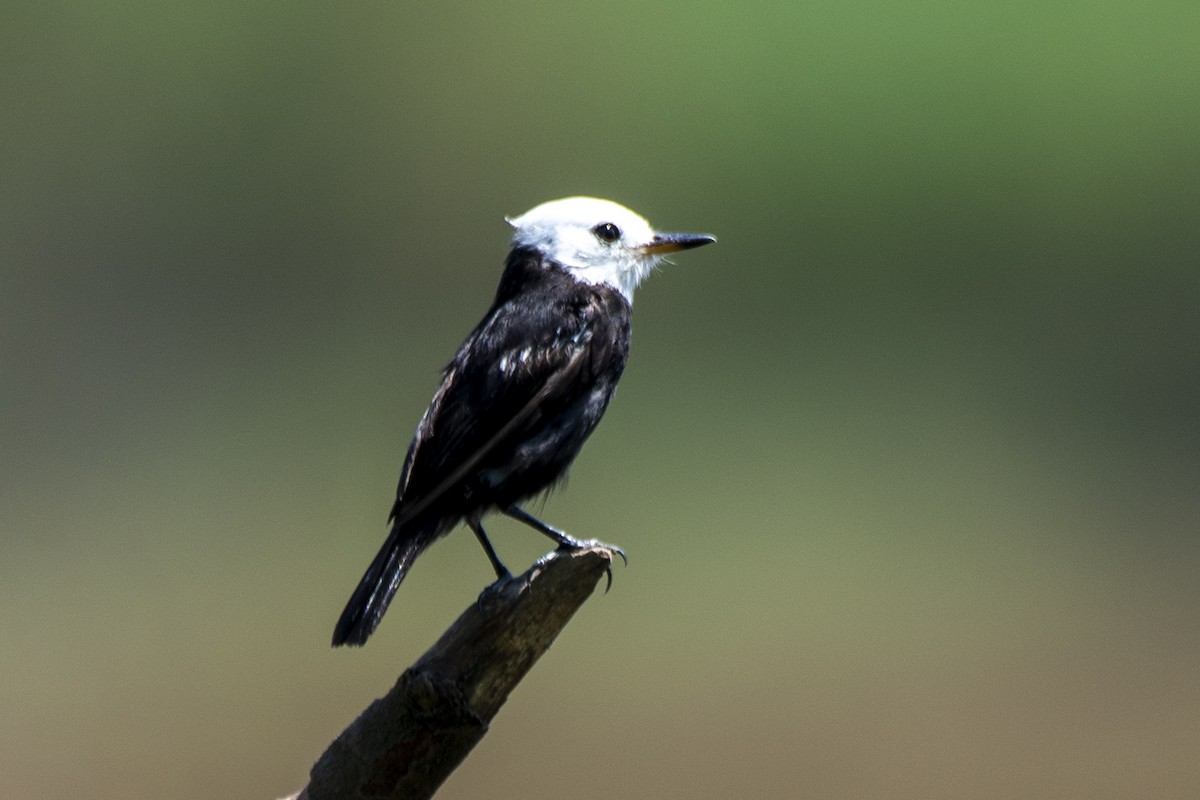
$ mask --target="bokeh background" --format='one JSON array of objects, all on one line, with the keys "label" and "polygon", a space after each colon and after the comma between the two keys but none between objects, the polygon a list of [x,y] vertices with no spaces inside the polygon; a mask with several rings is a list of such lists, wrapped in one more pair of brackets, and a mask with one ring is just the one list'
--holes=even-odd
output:
[{"label": "bokeh background", "polygon": [[[273,798],[298,789],[326,743],[423,651],[491,578],[472,536],[458,532],[423,556],[377,635],[363,651],[331,651],[330,626],[381,540],[404,449],[445,362],[491,300],[508,238],[502,217],[569,193],[612,197],[666,229],[714,232],[720,244],[681,256],[638,291],[632,361],[612,409],[544,516],[571,531],[620,543],[631,555],[607,596],[593,598],[511,699],[484,742],[444,787],[441,797],[1187,798],[1200,796],[1200,4],[1156,1],[769,3],[342,3],[316,6],[217,1],[213,3],[10,3],[0,34],[0,790],[4,798]],[[524,569],[547,544],[532,532],[498,520],[491,530],[509,565]]]}]

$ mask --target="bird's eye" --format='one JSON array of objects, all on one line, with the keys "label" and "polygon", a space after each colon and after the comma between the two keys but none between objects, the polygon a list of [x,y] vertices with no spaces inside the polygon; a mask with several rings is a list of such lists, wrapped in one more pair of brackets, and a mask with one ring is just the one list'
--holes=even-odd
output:
[{"label": "bird's eye", "polygon": [[592,229],[593,234],[601,241],[607,244],[610,244],[618,240],[621,236],[621,231],[614,223],[600,223]]}]

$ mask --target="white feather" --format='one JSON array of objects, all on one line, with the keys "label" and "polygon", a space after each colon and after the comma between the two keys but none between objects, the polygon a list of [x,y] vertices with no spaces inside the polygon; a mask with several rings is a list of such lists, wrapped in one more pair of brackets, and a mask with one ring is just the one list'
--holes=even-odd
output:
[{"label": "white feather", "polygon": [[[653,242],[655,233],[647,221],[636,213],[612,201],[588,197],[571,197],[541,204],[522,215],[507,220],[514,228],[513,245],[534,248],[567,269],[578,279],[593,284],[606,284],[619,290],[632,305],[634,289],[653,269],[659,258],[643,249]],[[620,231],[620,237],[612,242],[605,242],[594,232],[596,227],[610,222]]]}]

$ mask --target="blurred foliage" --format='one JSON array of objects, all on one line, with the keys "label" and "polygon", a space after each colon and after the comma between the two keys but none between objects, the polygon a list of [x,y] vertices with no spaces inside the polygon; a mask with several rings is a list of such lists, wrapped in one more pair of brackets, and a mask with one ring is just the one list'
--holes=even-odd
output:
[{"label": "blurred foliage", "polygon": [[[445,361],[488,304],[505,253],[505,216],[568,193],[612,197],[665,229],[712,231],[721,244],[682,256],[639,290],[633,359],[609,416],[544,515],[574,533],[619,542],[632,556],[609,595],[594,600],[510,701],[490,736],[445,787],[442,797],[1181,797],[1198,795],[1200,439],[1200,5],[1164,2],[951,4],[908,2],[509,4],[15,3],[0,17],[0,631],[0,795],[7,797],[275,797],[296,789],[326,742],[439,633],[490,578],[473,537],[455,534],[423,557],[372,644],[358,653],[327,650],[331,624],[381,539],[403,450]],[[545,546],[534,534],[495,522],[499,548],[520,569]]]}]

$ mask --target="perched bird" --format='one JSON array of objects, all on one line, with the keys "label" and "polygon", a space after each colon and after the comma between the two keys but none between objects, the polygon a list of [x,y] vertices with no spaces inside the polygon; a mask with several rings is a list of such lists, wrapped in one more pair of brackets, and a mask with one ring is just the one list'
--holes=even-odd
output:
[{"label": "perched bird", "polygon": [[372,634],[414,560],[433,542],[464,521],[475,532],[499,578],[509,576],[481,526],[482,516],[495,510],[528,524],[567,549],[588,545],[534,518],[519,505],[559,481],[603,415],[628,359],[633,291],[664,255],[714,242],[710,235],[656,233],[644,218],[612,201],[576,196],[546,203],[508,221],[516,231],[493,304],[450,362],[408,448],[390,518],[391,532],[363,577],[336,625],[332,645],[363,645]]}]

